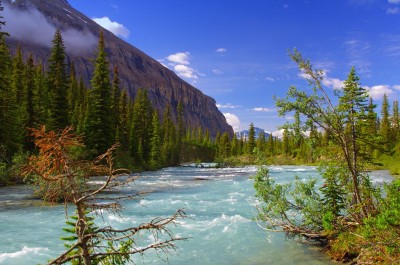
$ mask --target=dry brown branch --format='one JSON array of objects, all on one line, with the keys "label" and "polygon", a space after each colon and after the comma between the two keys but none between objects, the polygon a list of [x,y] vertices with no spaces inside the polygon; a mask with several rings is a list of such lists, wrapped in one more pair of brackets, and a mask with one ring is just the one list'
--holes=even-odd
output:
[{"label": "dry brown branch", "polygon": [[[186,238],[176,237],[169,226],[176,225],[178,219],[187,218],[186,214],[181,209],[169,217],[164,218],[158,217],[147,223],[134,227],[130,227],[123,229],[115,229],[110,226],[99,228],[94,227],[92,223],[93,213],[102,215],[103,211],[119,212],[122,208],[120,199],[138,199],[143,193],[124,196],[98,196],[107,190],[129,184],[138,177],[127,177],[131,173],[125,169],[114,169],[113,158],[113,153],[119,145],[115,144],[104,153],[91,161],[74,159],[71,153],[71,149],[83,146],[82,137],[75,135],[72,128],[68,127],[58,134],[53,131],[47,132],[43,125],[40,129],[32,129],[32,134],[35,139],[35,144],[38,148],[38,154],[31,156],[23,172],[26,177],[32,177],[38,183],[44,198],[55,201],[62,197],[66,206],[69,201],[75,205],[77,221],[75,227],[75,232],[77,239],[69,248],[48,264],[62,264],[72,261],[87,265],[92,264],[92,260],[101,257],[111,257],[122,256],[126,262],[131,259],[130,255],[141,254],[150,249],[167,254],[172,250],[176,249],[175,241],[186,240]],[[142,246],[138,246],[135,238],[145,232],[149,232],[154,237],[154,243]],[[104,182],[99,185],[93,185],[86,183],[94,176],[104,176]],[[123,249],[120,244],[125,245]],[[121,176],[125,179],[120,180]]]}]

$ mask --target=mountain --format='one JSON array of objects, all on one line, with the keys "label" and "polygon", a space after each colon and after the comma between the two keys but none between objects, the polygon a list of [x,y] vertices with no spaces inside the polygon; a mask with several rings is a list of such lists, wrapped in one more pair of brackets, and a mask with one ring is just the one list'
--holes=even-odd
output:
[{"label": "mountain", "polygon": [[[235,135],[239,140],[242,136],[244,139],[248,139],[249,134],[249,130],[243,130],[239,132],[235,132]],[[257,127],[254,127],[255,131],[255,134],[256,140],[260,134],[260,133],[264,133],[265,134],[265,138],[268,139],[269,135],[270,134],[266,132],[262,129]]]},{"label": "mountain", "polygon": [[76,10],[65,0],[3,0],[4,9],[3,14],[7,24],[3,29],[11,34],[7,41],[13,52],[20,43],[25,56],[31,51],[36,62],[46,62],[50,55],[51,41],[57,28],[61,30],[66,48],[68,62],[74,62],[76,72],[82,76],[88,85],[92,76],[93,68],[92,60],[95,56],[98,37],[101,31],[105,31],[106,51],[109,57],[110,65],[110,73],[114,66],[118,66],[122,86],[133,99],[137,93],[138,89],[143,88],[147,90],[149,98],[158,112],[162,113],[167,104],[171,104],[173,117],[176,118],[176,108],[179,101],[183,101],[185,121],[188,126],[198,128],[209,129],[211,135],[215,136],[218,131],[227,132],[233,137],[232,127],[228,125],[223,115],[216,106],[215,100],[183,80],[170,70],[143,52],[104,29],[88,17]]}]

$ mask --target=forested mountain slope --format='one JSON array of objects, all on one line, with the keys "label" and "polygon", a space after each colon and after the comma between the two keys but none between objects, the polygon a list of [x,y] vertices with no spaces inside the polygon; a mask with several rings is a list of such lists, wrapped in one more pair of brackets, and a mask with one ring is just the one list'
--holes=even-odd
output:
[{"label": "forested mountain slope", "polygon": [[106,45],[106,50],[110,64],[110,73],[114,66],[118,66],[122,87],[127,90],[129,95],[134,98],[140,88],[146,89],[149,98],[160,115],[167,105],[171,104],[171,115],[176,118],[177,102],[182,101],[184,108],[184,118],[187,126],[194,128],[200,127],[204,130],[209,130],[211,136],[216,136],[217,132],[227,132],[233,136],[233,129],[227,124],[223,115],[217,108],[214,100],[180,78],[172,71],[165,67],[156,60],[101,27],[89,18],[75,9],[65,0],[7,0],[3,1],[5,8],[4,12],[7,23],[5,30],[12,34],[8,39],[11,51],[15,51],[20,44],[25,56],[32,51],[35,62],[46,62],[50,55],[51,41],[54,33],[57,28],[61,30],[65,42],[68,63],[74,62],[76,73],[82,76],[87,83],[92,78],[94,57],[99,34],[103,29]]}]

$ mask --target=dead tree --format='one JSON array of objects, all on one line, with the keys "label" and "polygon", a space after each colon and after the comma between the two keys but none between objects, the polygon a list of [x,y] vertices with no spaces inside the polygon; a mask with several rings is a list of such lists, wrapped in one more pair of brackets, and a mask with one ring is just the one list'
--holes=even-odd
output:
[{"label": "dead tree", "polygon": [[[36,182],[41,182],[43,187],[52,187],[44,191],[44,197],[49,199],[63,196],[66,208],[68,203],[73,203],[76,212],[74,218],[66,216],[73,228],[68,231],[74,235],[68,239],[72,242],[68,245],[68,249],[48,264],[64,264],[68,262],[75,264],[124,264],[132,259],[134,254],[143,255],[145,251],[152,249],[161,254],[166,255],[161,257],[167,257],[170,252],[176,250],[175,242],[187,239],[175,236],[169,227],[175,225],[178,219],[185,218],[185,214],[181,209],[169,217],[163,218],[159,217],[139,226],[122,229],[116,229],[110,226],[98,227],[93,222],[94,218],[105,211],[121,211],[121,199],[135,199],[138,195],[101,197],[102,192],[112,187],[123,185],[132,181],[128,176],[129,171],[122,169],[114,170],[113,161],[113,152],[117,148],[116,144],[92,161],[88,161],[75,158],[74,150],[83,146],[82,138],[73,133],[73,129],[68,127],[59,133],[52,131],[47,132],[44,126],[39,129],[32,129],[35,144],[38,149],[38,154],[31,156],[24,170],[24,175],[30,177]],[[154,239],[152,243],[147,244],[138,239],[145,234],[151,234]],[[88,184],[88,180],[101,176],[105,176],[101,185]]]}]

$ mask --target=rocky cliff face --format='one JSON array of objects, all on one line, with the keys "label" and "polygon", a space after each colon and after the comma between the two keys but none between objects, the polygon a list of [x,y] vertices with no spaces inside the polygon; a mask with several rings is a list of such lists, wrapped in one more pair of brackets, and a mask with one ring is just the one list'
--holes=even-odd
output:
[{"label": "rocky cliff face", "polygon": [[186,124],[191,127],[201,127],[210,131],[211,135],[215,136],[217,132],[228,132],[233,136],[233,130],[227,123],[222,113],[217,109],[215,100],[203,93],[180,78],[173,72],[138,49],[127,43],[101,27],[89,18],[75,9],[65,0],[7,0],[3,2],[5,7],[4,14],[7,24],[5,30],[12,34],[8,40],[13,51],[19,43],[24,51],[32,52],[36,61],[46,61],[50,54],[51,40],[56,28],[59,28],[62,32],[67,52],[68,62],[74,62],[77,73],[81,74],[86,82],[90,80],[93,69],[92,59],[95,55],[97,41],[100,31],[104,31],[106,43],[106,50],[109,56],[110,64],[110,72],[116,64],[118,66],[121,80],[121,87],[127,90],[130,96],[134,97],[140,87],[147,89],[150,100],[161,114],[167,103],[171,105],[174,118],[176,114],[176,108],[179,101],[183,101]]}]

